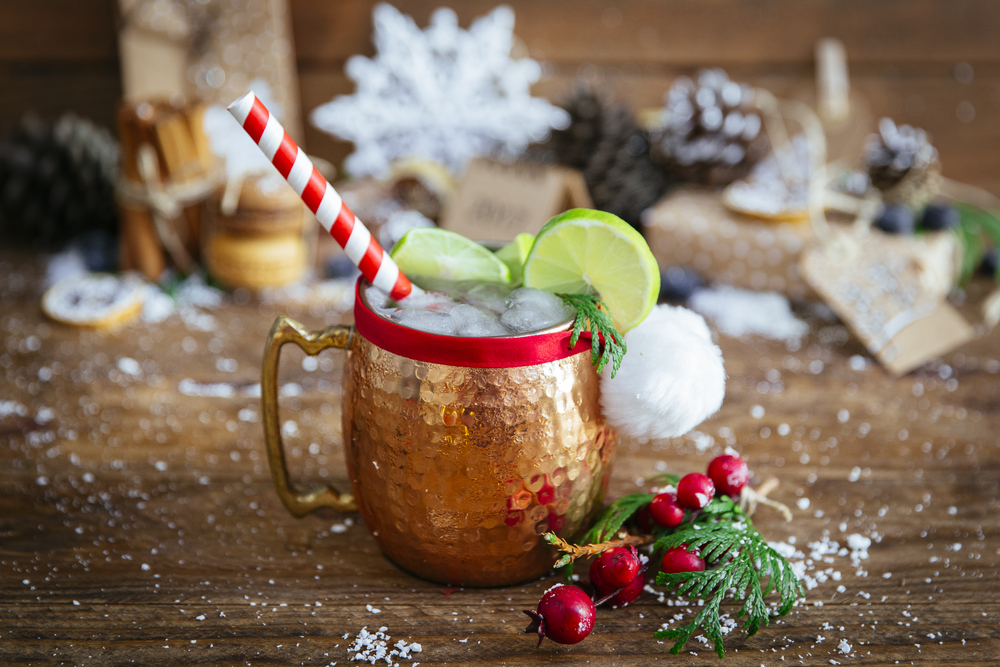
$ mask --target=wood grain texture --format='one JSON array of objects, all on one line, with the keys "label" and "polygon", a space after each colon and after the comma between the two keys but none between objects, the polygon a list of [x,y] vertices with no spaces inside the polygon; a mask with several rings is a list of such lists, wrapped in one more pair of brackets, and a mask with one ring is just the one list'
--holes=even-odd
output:
[{"label": "wood grain texture", "polygon": [[[874,3],[863,0],[622,0],[515,0],[516,34],[530,56],[548,62],[548,78],[536,85],[535,92],[559,101],[579,75],[598,80],[636,107],[657,106],[673,78],[701,66],[722,65],[737,79],[771,88],[782,95],[812,87],[814,42],[832,34],[845,42],[855,88],[869,99],[874,116],[886,115],[927,128],[941,152],[947,176],[1000,191],[1000,155],[982,147],[996,145],[1000,126],[1000,44],[994,34],[1000,22],[1000,4],[987,0],[889,0]],[[0,108],[0,127],[8,126],[29,110],[50,117],[71,109],[111,127],[121,89],[114,29],[115,0],[0,2],[0,89],[5,92]],[[290,0],[304,111],[308,111],[338,95],[353,92],[353,84],[343,74],[344,63],[351,54],[373,54],[371,12],[376,0]],[[310,152],[339,164],[351,147],[307,125],[305,143]],[[402,0],[394,4],[424,26],[439,0]],[[455,7],[463,26],[495,6],[492,0],[470,0]],[[953,70],[960,61],[973,65],[973,83],[958,83]],[[971,103],[975,117],[968,123],[958,121],[958,104]]]},{"label": "wood grain texture", "polygon": [[[995,664],[1000,648],[1000,514],[1000,341],[995,334],[978,339],[935,365],[896,381],[884,374],[840,325],[814,320],[802,346],[721,338],[728,376],[726,403],[694,436],[644,445],[622,442],[612,486],[614,496],[638,490],[660,468],[681,472],[700,470],[728,442],[743,451],[758,479],[781,478],[775,497],[790,504],[809,499],[790,525],[763,509],[755,521],[768,537],[804,544],[828,534],[842,544],[851,533],[876,536],[860,577],[845,556],[823,565],[843,573],[809,592],[807,602],[748,640],[737,631],[727,638],[728,655],[723,663],[694,641],[676,658],[650,634],[672,616],[689,610],[662,604],[648,594],[626,609],[600,609],[595,634],[575,647],[545,643],[540,650],[523,634],[523,613],[556,578],[496,590],[446,590],[405,575],[382,556],[364,527],[329,513],[292,519],[271,490],[254,387],[265,334],[275,315],[286,312],[315,327],[341,320],[339,313],[254,301],[211,310],[216,326],[210,331],[191,330],[175,319],[160,325],[133,324],[116,333],[86,332],[41,320],[37,304],[40,270],[29,257],[0,251],[0,399],[25,406],[24,415],[4,402],[0,422],[0,663],[7,665],[348,664],[347,644],[363,626],[422,644],[421,664],[706,665],[792,665]],[[300,351],[286,351],[282,379],[299,389],[282,399],[289,457],[296,479],[346,484],[340,434],[341,356],[324,352],[315,371],[304,370]],[[965,313],[972,316],[987,284],[972,285]],[[192,381],[203,388],[232,396],[191,396]],[[137,361],[142,371],[127,374],[123,357]],[[837,651],[841,638],[853,645],[850,658]]]},{"label": "wood grain texture", "polygon": [[[505,3],[516,11],[516,32],[534,57],[558,62],[667,63],[690,66],[760,63],[797,65],[811,60],[816,40],[833,35],[844,41],[851,63],[924,65],[928,63],[993,62],[1000,60],[1000,50],[995,39],[995,27],[1000,24],[1000,6],[978,0],[943,2],[936,0],[891,0],[873,3],[862,0],[784,0],[776,2],[733,0],[557,0],[516,0]],[[334,4],[320,0],[291,0],[298,58],[302,64],[337,63],[356,53],[370,53],[371,11],[375,0],[345,0]],[[423,27],[441,2],[434,0],[402,0],[393,4]],[[471,0],[453,5],[462,26],[496,6],[492,0]]]}]

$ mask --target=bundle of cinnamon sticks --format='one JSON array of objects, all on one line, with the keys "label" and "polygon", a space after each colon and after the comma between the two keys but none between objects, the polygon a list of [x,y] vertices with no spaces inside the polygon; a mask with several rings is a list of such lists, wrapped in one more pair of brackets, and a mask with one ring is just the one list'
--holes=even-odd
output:
[{"label": "bundle of cinnamon sticks", "polygon": [[218,168],[202,126],[204,106],[180,101],[157,100],[123,104],[119,109],[118,126],[121,148],[121,176],[118,196],[121,224],[120,262],[122,270],[138,270],[153,281],[157,281],[169,265],[184,273],[192,271],[199,254],[201,228],[202,202],[219,187]]}]

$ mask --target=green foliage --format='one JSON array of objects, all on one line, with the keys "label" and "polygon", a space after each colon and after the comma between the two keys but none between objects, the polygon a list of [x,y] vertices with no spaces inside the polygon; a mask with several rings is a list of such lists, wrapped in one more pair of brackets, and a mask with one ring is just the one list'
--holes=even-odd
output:
[{"label": "green foliage", "polygon": [[[644,493],[638,493],[619,498],[608,505],[602,514],[580,541],[581,545],[596,544],[613,538],[624,523],[638,511],[649,505],[655,495]],[[564,567],[564,576],[568,584],[572,582],[573,562],[569,562],[569,556],[564,556],[555,563],[554,568]]]},{"label": "green foliage", "polygon": [[594,295],[576,294],[557,294],[565,303],[576,310],[570,345],[575,345],[584,329],[592,334],[592,362],[600,373],[608,361],[612,362],[612,378],[614,377],[627,350],[623,337],[615,328],[606,306],[600,298]]},{"label": "green foliage", "polygon": [[679,475],[668,473],[662,473],[646,481],[649,485],[661,488],[667,486],[672,486],[676,488],[681,478]]},{"label": "green foliage", "polygon": [[[968,204],[961,203],[957,205],[960,215],[960,224],[956,231],[963,248],[963,254],[960,279],[963,284],[969,281],[980,263],[988,246],[1000,246],[1000,220],[995,213],[977,208]],[[1000,267],[994,279],[1000,281]]]},{"label": "green foliage", "polygon": [[624,523],[634,514],[650,504],[655,495],[647,493],[636,493],[619,498],[609,504],[592,528],[587,532],[580,544],[595,544],[612,539]]},{"label": "green foliage", "polygon": [[655,632],[655,638],[676,640],[670,652],[676,655],[699,628],[703,629],[720,658],[724,656],[719,610],[730,589],[736,599],[744,602],[736,617],[746,619],[742,625],[748,636],[754,635],[762,625],[769,623],[770,613],[764,599],[773,589],[779,596],[777,615],[787,614],[804,591],[787,560],[770,547],[739,507],[728,497],[715,498],[691,523],[683,524],[671,533],[657,540],[655,547],[656,553],[686,544],[689,550],[697,549],[710,568],[702,572],[669,574],[660,572],[656,580],[657,584],[678,585],[677,594],[706,600],[704,605],[686,626]]}]

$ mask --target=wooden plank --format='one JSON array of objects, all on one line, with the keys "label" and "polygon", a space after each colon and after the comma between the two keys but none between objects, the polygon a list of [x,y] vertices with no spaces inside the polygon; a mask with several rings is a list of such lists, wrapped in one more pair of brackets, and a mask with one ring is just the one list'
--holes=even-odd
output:
[{"label": "wooden plank", "polygon": [[[993,32],[1000,23],[1000,6],[988,0],[887,0],[876,4],[859,0],[783,0],[766,4],[730,0],[630,0],[613,4],[605,0],[517,0],[510,3],[517,15],[516,32],[536,57],[562,62],[666,63],[694,65],[745,62],[791,63],[811,60],[815,39],[833,35],[845,41],[852,64],[871,62],[915,63],[998,62],[1000,54]],[[0,3],[0,61],[116,60],[118,54],[114,30],[115,0],[40,0]],[[356,53],[371,53],[371,12],[375,0],[343,0],[332,4],[323,0],[291,0],[293,25],[299,62],[339,62]],[[439,0],[404,0],[395,4],[424,27]],[[456,8],[463,25],[493,8],[493,0],[470,0]]]},{"label": "wooden plank", "polygon": [[[25,405],[29,415],[0,418],[0,663],[7,665],[348,664],[347,646],[360,629],[386,626],[393,639],[422,643],[421,664],[527,665],[551,662],[576,665],[716,665],[716,657],[695,640],[677,657],[650,636],[663,622],[689,608],[665,605],[648,593],[626,609],[599,609],[595,634],[576,646],[542,645],[523,635],[524,614],[556,577],[501,589],[451,591],[406,575],[382,557],[364,525],[330,529],[344,519],[330,513],[291,518],[273,492],[262,442],[258,398],[190,396],[178,391],[182,379],[243,386],[257,382],[261,347],[273,316],[287,311],[314,327],[339,319],[338,314],[258,302],[227,304],[211,313],[219,324],[211,332],[188,330],[182,323],[134,324],[117,333],[88,333],[41,320],[36,301],[42,271],[29,255],[0,249],[0,361],[5,399]],[[828,534],[843,545],[849,533],[877,534],[861,577],[846,557],[824,565],[843,574],[809,591],[808,602],[747,640],[738,629],[726,638],[726,665],[919,664],[992,665],[1000,651],[1000,528],[995,517],[1000,495],[1000,382],[1000,338],[984,336],[950,355],[939,365],[895,381],[874,364],[856,341],[840,336],[837,325],[812,320],[811,333],[797,350],[775,341],[720,338],[729,377],[725,407],[699,429],[705,436],[641,445],[627,440],[620,445],[611,494],[636,492],[660,465],[673,472],[699,469],[730,440],[741,449],[759,479],[777,476],[783,481],[774,497],[794,506],[795,521],[788,525],[764,508],[754,521],[772,539],[795,539],[799,548]],[[319,370],[304,371],[298,350],[287,350],[281,380],[298,383],[302,393],[283,400],[283,419],[296,421],[300,435],[287,439],[295,479],[343,483],[346,477],[339,435],[342,355],[324,353]],[[116,370],[125,356],[143,366],[137,378]],[[54,412],[44,425],[30,419],[43,406]],[[840,639],[852,644],[853,659],[839,654]],[[218,358],[233,359],[237,370],[218,370]],[[975,283],[969,295],[982,294],[987,283]]]},{"label": "wooden plank", "polygon": [[0,62],[15,62],[20,63],[68,61],[117,62],[117,43],[114,23],[116,0],[32,0],[27,1],[10,1],[0,3]]},{"label": "wooden plank", "polygon": [[66,111],[72,111],[113,130],[115,126],[116,111],[121,92],[120,74],[116,62],[105,65],[60,65],[0,66],[0,90],[4,91],[0,111],[0,128],[4,128],[16,122],[26,113],[33,112],[50,119]]},{"label": "wooden plank", "polygon": [[[507,3],[516,11],[516,35],[525,42],[532,56],[559,63],[658,63],[693,66],[747,63],[785,64],[811,62],[816,40],[830,36],[844,40],[851,65],[871,62],[918,66],[929,62],[951,66],[958,62],[1000,62],[996,31],[1000,23],[1000,4],[986,0],[882,0],[782,0],[771,2],[751,2],[728,0],[625,0],[613,3],[603,0],[514,0]],[[293,27],[300,64],[339,63],[354,53],[371,54],[371,15],[375,0],[343,0],[335,4],[321,0],[292,0]],[[437,0],[403,0],[393,4],[425,27],[432,11],[442,4]],[[471,0],[454,7],[463,26],[493,8],[493,0]]]}]

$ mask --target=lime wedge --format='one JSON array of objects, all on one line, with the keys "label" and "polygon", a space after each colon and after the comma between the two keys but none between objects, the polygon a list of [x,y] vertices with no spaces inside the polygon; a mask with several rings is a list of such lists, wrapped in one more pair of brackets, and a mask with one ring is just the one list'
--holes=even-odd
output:
[{"label": "lime wedge", "polygon": [[599,294],[606,304],[617,328],[623,333],[633,328],[645,318],[657,302],[660,278],[657,264],[642,235],[614,214],[589,209],[571,209],[550,219],[538,234],[524,266],[524,286],[559,293]]},{"label": "lime wedge", "polygon": [[534,235],[527,233],[519,233],[513,241],[495,252],[496,256],[507,265],[510,271],[511,282],[516,283],[520,283],[523,276],[523,267],[535,239]]},{"label": "lime wedge", "polygon": [[402,273],[418,282],[421,277],[454,280],[472,280],[507,284],[510,280],[510,271],[505,263],[486,248],[459,234],[437,228],[414,228],[407,232],[393,248],[390,254]]}]

